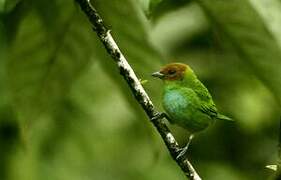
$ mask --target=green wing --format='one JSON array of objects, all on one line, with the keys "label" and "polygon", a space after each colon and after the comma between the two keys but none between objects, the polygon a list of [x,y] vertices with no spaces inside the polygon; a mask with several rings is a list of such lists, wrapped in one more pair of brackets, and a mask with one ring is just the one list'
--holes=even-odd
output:
[{"label": "green wing", "polygon": [[197,95],[200,101],[200,110],[205,113],[211,117],[216,117],[218,113],[216,107],[208,90],[202,83],[198,80],[194,89],[194,91]]},{"label": "green wing", "polygon": [[215,105],[210,106],[204,103],[200,106],[200,111],[201,111],[209,116],[213,118],[216,118],[218,115],[217,109],[216,109]]},{"label": "green wing", "polygon": [[198,80],[197,85],[194,89],[194,91],[197,95],[201,102],[200,109],[202,112],[206,114],[212,118],[218,119],[220,120],[224,120],[233,121],[232,119],[219,113],[218,112],[218,111],[209,92],[205,86]]},{"label": "green wing", "polygon": [[233,121],[234,120],[226,116],[219,113],[218,112],[216,108],[214,103],[212,102],[208,102],[213,104],[209,104],[209,105],[203,102],[201,106],[200,105],[200,110],[204,113],[211,117],[212,118],[218,119],[221,120]]}]

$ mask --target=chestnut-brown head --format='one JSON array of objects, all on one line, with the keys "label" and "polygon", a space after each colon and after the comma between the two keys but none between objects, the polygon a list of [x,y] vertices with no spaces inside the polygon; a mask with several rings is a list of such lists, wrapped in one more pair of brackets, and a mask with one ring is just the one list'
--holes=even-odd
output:
[{"label": "chestnut-brown head", "polygon": [[152,76],[157,77],[163,80],[173,81],[176,80],[182,80],[184,77],[186,71],[190,69],[188,65],[181,63],[170,63],[172,64],[168,64],[161,68],[161,70],[152,74]]}]

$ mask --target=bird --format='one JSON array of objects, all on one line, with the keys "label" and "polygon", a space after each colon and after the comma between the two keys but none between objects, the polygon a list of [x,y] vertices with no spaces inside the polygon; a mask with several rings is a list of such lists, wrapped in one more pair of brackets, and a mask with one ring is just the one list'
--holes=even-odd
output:
[{"label": "bird", "polygon": [[196,133],[203,131],[217,120],[222,120],[233,121],[232,119],[226,116],[219,113],[215,104],[209,91],[197,77],[193,70],[187,64],[181,63],[170,63],[161,68],[160,71],[155,72],[151,75],[154,77],[160,78],[164,83],[163,93],[162,98],[162,105],[166,113],[163,113],[168,120],[171,124],[175,124],[187,130],[190,134],[188,141],[185,147],[181,148],[180,152],[177,157],[177,159],[183,156],[187,151],[191,141]]}]

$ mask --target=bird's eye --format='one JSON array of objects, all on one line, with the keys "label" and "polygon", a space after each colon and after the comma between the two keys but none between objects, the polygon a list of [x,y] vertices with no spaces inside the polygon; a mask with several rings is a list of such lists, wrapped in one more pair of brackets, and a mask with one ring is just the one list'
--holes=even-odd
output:
[{"label": "bird's eye", "polygon": [[176,72],[177,71],[173,69],[169,69],[171,70],[168,70],[168,74],[170,75],[174,75]]}]

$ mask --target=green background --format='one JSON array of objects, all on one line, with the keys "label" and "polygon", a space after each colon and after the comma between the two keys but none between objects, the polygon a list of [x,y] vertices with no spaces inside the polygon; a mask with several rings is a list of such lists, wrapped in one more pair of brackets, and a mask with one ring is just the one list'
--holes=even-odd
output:
[{"label": "green background", "polygon": [[[7,180],[124,180],[128,179],[145,180],[155,179],[172,180],[185,179],[184,175],[170,156],[160,137],[135,100],[113,61],[103,48],[86,17],[74,1],[66,0],[0,0],[0,179]],[[162,111],[161,102],[161,82],[152,78],[150,74],[169,62],[182,62],[190,65],[204,84],[208,87],[220,111],[233,118],[235,122],[219,122],[196,136],[188,152],[188,157],[202,178],[209,180],[261,180],[273,178],[274,172],[264,167],[278,162],[278,142],[281,96],[281,0],[177,0],[93,0],[92,3],[98,11],[139,79],[148,80],[144,87],[158,110]],[[178,141],[183,145],[187,141],[188,133],[183,129],[168,124]]]}]

